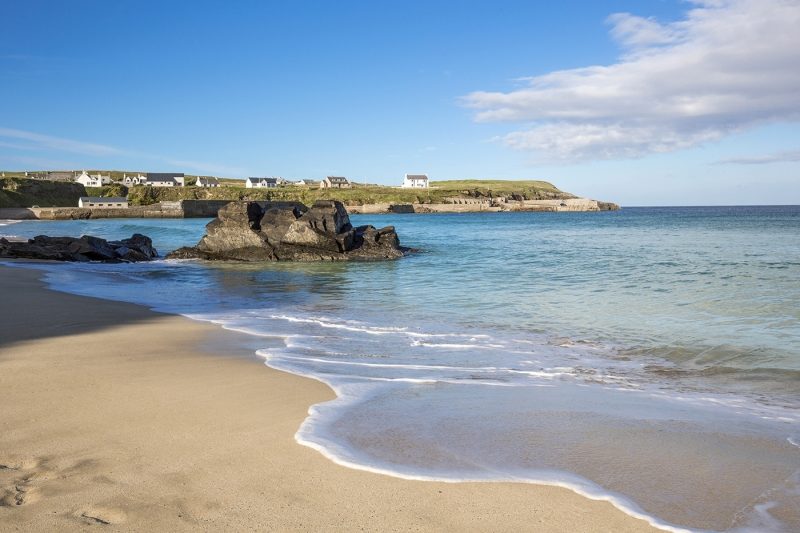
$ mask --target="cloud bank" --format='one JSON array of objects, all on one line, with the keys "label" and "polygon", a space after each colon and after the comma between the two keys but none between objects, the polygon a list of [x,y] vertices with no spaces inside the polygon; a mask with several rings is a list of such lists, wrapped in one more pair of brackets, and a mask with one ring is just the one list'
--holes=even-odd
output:
[{"label": "cloud bank", "polygon": [[462,98],[464,105],[475,110],[478,122],[522,122],[526,126],[501,138],[511,148],[536,152],[542,159],[568,161],[630,158],[688,148],[770,122],[790,122],[800,120],[800,1],[794,0],[696,0],[684,19],[666,24],[626,13],[610,15],[611,35],[624,51],[616,64],[558,71],[526,79],[526,87],[508,92],[474,92]]}]

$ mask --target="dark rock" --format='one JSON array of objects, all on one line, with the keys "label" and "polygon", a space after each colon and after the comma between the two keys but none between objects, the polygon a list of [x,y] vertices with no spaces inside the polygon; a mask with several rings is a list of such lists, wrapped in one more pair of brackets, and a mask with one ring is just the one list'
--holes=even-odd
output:
[{"label": "dark rock", "polygon": [[619,210],[620,208],[621,207],[617,204],[612,202],[608,202],[598,201],[598,207],[600,211],[612,211]]},{"label": "dark rock", "polygon": [[233,202],[220,210],[217,218],[207,225],[205,234],[196,247],[187,247],[176,250],[166,257],[177,259],[207,259],[253,261],[330,261],[354,259],[365,260],[395,258],[403,256],[408,250],[401,247],[393,227],[377,230],[371,226],[365,226],[355,229],[351,225],[347,211],[339,201],[317,201],[309,210],[303,204],[271,202]]},{"label": "dark rock", "polygon": [[152,241],[144,235],[136,234],[130,238],[119,241],[108,241],[104,239],[92,236],[84,236],[79,238],[69,237],[50,237],[41,235],[24,242],[12,242],[0,238],[0,257],[66,261],[95,261],[115,263],[126,262],[148,261],[158,256],[157,252],[152,246]]},{"label": "dark rock", "polygon": [[277,247],[282,241],[289,229],[296,220],[302,216],[302,212],[296,208],[286,209],[288,208],[269,208],[265,213],[260,222],[261,231],[266,238],[268,243],[273,247]]}]

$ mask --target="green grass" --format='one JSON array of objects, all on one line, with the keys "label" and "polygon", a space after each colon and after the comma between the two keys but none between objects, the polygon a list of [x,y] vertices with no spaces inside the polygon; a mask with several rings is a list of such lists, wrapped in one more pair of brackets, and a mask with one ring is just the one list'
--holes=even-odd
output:
[{"label": "green grass", "polygon": [[0,207],[29,207],[36,205],[43,207],[68,206],[77,206],[78,198],[86,193],[82,185],[74,183],[53,182],[20,178],[0,177]]}]

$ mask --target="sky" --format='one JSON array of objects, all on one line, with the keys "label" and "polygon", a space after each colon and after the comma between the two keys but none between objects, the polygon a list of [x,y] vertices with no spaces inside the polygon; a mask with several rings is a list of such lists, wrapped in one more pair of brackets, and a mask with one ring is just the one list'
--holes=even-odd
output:
[{"label": "sky", "polygon": [[180,1],[0,0],[0,17],[4,30],[0,49],[0,170],[109,169],[181,172],[229,177],[264,176],[320,179],[327,175],[344,175],[356,181],[399,186],[405,173],[427,173],[431,179],[543,179],[578,195],[630,205],[800,204],[800,0],[474,1]]}]

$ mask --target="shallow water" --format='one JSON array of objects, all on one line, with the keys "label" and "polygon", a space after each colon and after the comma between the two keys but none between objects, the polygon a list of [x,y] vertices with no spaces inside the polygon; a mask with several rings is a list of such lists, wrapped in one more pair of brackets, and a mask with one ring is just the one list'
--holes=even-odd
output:
[{"label": "shallow water", "polygon": [[[390,263],[241,265],[168,262],[134,265],[58,265],[46,267],[51,284],[63,290],[135,302],[221,324],[259,338],[259,353],[274,367],[322,379],[336,389],[340,399],[315,407],[297,437],[343,464],[417,478],[543,481],[566,484],[589,495],[611,497],[629,512],[647,514],[655,522],[699,529],[800,530],[798,475],[800,468],[800,207],[739,207],[735,208],[632,208],[610,213],[532,213],[354,216],[354,223],[395,224],[403,242],[424,252]],[[86,233],[117,239],[138,232],[150,235],[161,252],[198,241],[205,220],[100,220],[96,221],[24,222],[0,228],[0,232],[23,236]]]}]

